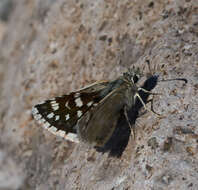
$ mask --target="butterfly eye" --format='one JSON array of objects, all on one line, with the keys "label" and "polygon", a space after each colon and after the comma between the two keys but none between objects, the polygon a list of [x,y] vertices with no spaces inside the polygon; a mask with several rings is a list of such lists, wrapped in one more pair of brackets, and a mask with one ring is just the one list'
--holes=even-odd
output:
[{"label": "butterfly eye", "polygon": [[133,79],[134,83],[137,83],[139,79],[139,76],[135,74],[132,79]]}]

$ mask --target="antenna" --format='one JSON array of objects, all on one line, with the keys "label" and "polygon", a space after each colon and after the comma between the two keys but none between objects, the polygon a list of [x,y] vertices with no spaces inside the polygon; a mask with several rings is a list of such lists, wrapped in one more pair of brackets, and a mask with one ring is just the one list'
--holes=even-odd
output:
[{"label": "antenna", "polygon": [[[163,79],[156,82],[161,82],[174,81],[178,80],[183,81],[186,83],[188,83],[187,79],[183,78],[176,78],[172,79]],[[146,62],[148,66],[150,74],[152,75],[153,74],[151,70],[150,63],[150,62],[147,58]]]}]

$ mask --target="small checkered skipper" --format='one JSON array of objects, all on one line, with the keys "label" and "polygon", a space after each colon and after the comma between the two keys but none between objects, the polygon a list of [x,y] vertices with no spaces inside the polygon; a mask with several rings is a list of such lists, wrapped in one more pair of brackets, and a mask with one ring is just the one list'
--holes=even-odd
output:
[{"label": "small checkered skipper", "polygon": [[117,79],[112,81],[106,82],[103,81],[94,83],[84,88],[56,98],[51,99],[34,106],[32,110],[33,117],[45,128],[54,134],[74,142],[78,142],[80,140],[93,146],[102,147],[108,142],[114,131],[119,117],[123,110],[129,126],[131,125],[127,116],[127,112],[135,103],[138,98],[145,108],[150,111],[146,106],[139,94],[140,91],[150,94],[154,94],[140,87],[136,84],[141,76],[139,70],[134,68],[129,70]]}]

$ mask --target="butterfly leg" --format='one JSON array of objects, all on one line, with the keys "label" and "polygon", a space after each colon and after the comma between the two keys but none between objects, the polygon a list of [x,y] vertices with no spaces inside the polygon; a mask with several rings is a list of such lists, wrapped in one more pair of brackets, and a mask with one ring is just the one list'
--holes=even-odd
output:
[{"label": "butterfly leg", "polygon": [[[156,95],[162,95],[162,93],[153,93],[142,88],[138,88],[138,90],[142,90],[144,92],[148,94],[150,94],[154,96]],[[155,112],[154,108],[153,108],[153,98],[150,100],[147,101],[147,104],[148,102],[151,102],[151,109],[149,109],[153,113],[157,115],[160,116],[161,114],[157,113],[157,112]],[[145,108],[145,109],[147,109]],[[145,106],[144,106],[145,107]]]},{"label": "butterfly leg", "polygon": [[138,92],[137,94],[136,92],[135,97],[139,97],[138,98],[146,110],[147,110],[157,115],[158,116],[159,116],[161,115],[155,112],[151,109],[147,108],[146,104],[144,102],[140,96]]},{"label": "butterfly leg", "polygon": [[146,93],[148,94],[155,95],[162,95],[162,93],[153,93],[144,89],[145,88],[140,88],[139,86],[138,91],[141,90]]},{"label": "butterfly leg", "polygon": [[130,128],[131,132],[133,138],[135,139],[135,128],[133,127],[132,126],[129,120],[127,112],[127,108],[125,105],[124,110],[124,114],[127,122]]},{"label": "butterfly leg", "polygon": [[158,113],[154,110],[153,105],[153,98],[149,100],[148,99],[147,103],[151,102],[151,111],[157,115],[160,116],[162,115]]}]

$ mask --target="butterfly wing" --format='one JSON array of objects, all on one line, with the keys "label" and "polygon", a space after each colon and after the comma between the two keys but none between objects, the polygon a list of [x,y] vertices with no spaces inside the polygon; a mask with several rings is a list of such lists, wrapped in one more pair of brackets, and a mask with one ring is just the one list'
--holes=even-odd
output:
[{"label": "butterfly wing", "polygon": [[65,138],[71,141],[78,142],[78,138],[76,138],[76,130],[75,126],[77,122],[90,108],[98,103],[103,98],[100,92],[104,90],[107,86],[108,82],[101,81],[103,82],[98,82],[79,90],[63,96],[54,98],[41,103],[33,107],[32,111],[33,117],[41,123],[43,127],[47,129],[54,134]]},{"label": "butterfly wing", "polygon": [[120,115],[120,111],[121,111],[125,103],[125,92],[123,88],[118,88],[120,89],[115,89],[110,93],[95,107],[94,107],[90,110],[78,121],[77,126],[77,132],[80,139],[85,142],[93,146],[103,147],[107,141],[108,141],[112,134],[116,126],[117,121]]}]

